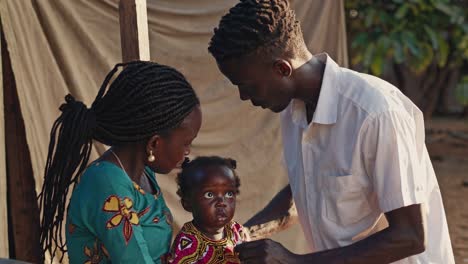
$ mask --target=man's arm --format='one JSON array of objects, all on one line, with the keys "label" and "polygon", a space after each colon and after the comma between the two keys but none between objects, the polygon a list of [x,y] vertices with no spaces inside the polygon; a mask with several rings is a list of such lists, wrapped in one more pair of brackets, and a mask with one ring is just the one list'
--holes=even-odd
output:
[{"label": "man's arm", "polygon": [[425,235],[426,229],[421,205],[417,204],[397,209],[385,214],[389,223],[389,227],[367,238],[348,246],[305,255],[297,255],[290,252],[280,244],[271,240],[261,240],[243,244],[236,247],[238,253],[242,263],[318,263],[341,264],[383,264],[390,263],[424,252],[425,248]]},{"label": "man's arm", "polygon": [[285,229],[297,222],[297,212],[293,200],[290,185],[288,184],[272,199],[268,205],[245,223],[244,226],[248,228],[252,240],[256,240],[270,236],[275,233]]}]

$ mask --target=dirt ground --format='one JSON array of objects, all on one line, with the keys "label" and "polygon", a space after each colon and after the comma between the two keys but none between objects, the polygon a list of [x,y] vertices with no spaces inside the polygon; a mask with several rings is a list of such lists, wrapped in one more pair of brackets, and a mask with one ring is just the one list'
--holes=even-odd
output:
[{"label": "dirt ground", "polygon": [[426,135],[426,141],[429,151],[442,193],[453,248],[457,264],[463,264],[468,263],[468,121],[444,119],[434,119],[427,123],[428,132]]},{"label": "dirt ground", "polygon": [[468,158],[448,157],[450,158],[438,159],[433,159],[433,164],[437,175],[443,198],[454,252],[457,264],[468,263],[468,187],[463,184],[466,181],[465,185],[468,185]]}]

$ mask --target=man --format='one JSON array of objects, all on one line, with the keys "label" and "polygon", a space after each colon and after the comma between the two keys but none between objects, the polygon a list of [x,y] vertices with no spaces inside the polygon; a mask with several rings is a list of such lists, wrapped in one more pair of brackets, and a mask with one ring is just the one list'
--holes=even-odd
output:
[{"label": "man", "polygon": [[[216,60],[220,70],[239,90],[241,100],[250,100],[252,104],[281,114],[284,154],[289,176],[289,185],[263,210],[246,223],[255,232],[261,233],[289,223],[293,197],[305,236],[314,253],[303,255],[293,254],[279,243],[266,239],[243,244],[236,248],[243,263],[435,263],[452,264],[454,260],[439,187],[424,142],[424,126],[422,112],[394,86],[376,77],[341,68],[327,54],[313,56],[305,46],[300,26],[286,0],[242,0],[221,19],[208,48]],[[385,218],[389,224],[384,228],[380,224]]]}]

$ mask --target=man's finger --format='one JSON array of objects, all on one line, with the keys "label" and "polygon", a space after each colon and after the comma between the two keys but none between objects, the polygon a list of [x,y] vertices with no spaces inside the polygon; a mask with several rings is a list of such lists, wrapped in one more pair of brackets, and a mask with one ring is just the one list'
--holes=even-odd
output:
[{"label": "man's finger", "polygon": [[244,262],[247,261],[252,261],[255,259],[259,258],[263,258],[265,253],[263,249],[262,251],[261,248],[244,248],[240,250],[235,249],[240,260]]},{"label": "man's finger", "polygon": [[236,252],[238,250],[242,250],[248,248],[255,248],[266,243],[266,240],[264,239],[260,240],[258,240],[249,242],[245,242],[236,246],[235,248]]}]

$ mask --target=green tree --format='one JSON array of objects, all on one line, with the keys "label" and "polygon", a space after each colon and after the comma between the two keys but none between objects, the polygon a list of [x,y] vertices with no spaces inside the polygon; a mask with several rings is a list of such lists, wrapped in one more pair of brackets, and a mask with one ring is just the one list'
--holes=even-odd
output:
[{"label": "green tree", "polygon": [[392,75],[392,81],[420,107],[428,118],[432,115],[441,96],[449,87],[455,87],[459,82],[457,91],[460,101],[468,106],[468,98],[462,98],[468,95],[466,90],[468,79],[468,1],[444,0],[391,0],[385,1],[373,0],[345,0],[348,17],[348,29],[350,41],[351,59],[352,66],[379,76]]}]

